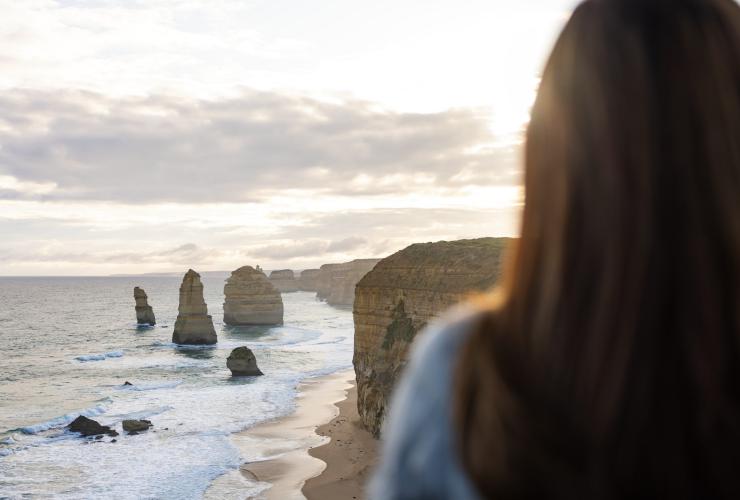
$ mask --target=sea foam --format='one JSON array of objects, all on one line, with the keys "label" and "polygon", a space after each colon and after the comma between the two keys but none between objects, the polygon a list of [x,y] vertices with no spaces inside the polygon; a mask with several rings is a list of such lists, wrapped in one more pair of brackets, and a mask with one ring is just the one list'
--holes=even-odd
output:
[{"label": "sea foam", "polygon": [[75,360],[82,362],[101,361],[110,358],[119,358],[124,356],[123,351],[111,351],[106,353],[98,354],[83,355],[75,357]]},{"label": "sea foam", "polygon": [[99,404],[94,407],[78,412],[72,412],[45,422],[33,425],[22,427],[19,429],[22,433],[31,435],[52,429],[66,426],[79,416],[92,417],[100,415],[106,412],[107,408],[107,404]]}]

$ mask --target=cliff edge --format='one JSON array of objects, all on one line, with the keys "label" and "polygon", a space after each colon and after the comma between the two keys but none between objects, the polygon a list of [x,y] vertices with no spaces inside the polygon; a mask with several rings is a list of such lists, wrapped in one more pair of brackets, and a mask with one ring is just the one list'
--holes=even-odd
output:
[{"label": "cliff edge", "polygon": [[415,244],[382,260],[357,283],[353,310],[355,330],[354,355],[353,361],[357,379],[358,409],[363,425],[377,437],[380,432],[388,401],[395,384],[406,362],[410,345],[417,334],[433,318],[473,293],[487,290],[495,285],[501,274],[504,250],[510,242],[511,238],[484,238],[471,240]]}]

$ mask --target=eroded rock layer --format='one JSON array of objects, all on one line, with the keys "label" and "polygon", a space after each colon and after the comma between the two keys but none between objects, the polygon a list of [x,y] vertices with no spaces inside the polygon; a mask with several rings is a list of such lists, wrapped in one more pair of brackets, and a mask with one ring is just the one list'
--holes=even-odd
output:
[{"label": "eroded rock layer", "polygon": [[358,259],[350,262],[335,264],[326,264],[322,266],[316,279],[316,284],[317,298],[324,300],[331,305],[347,307],[351,307],[354,301],[355,295],[355,288],[357,284],[381,259]]},{"label": "eroded rock layer", "polygon": [[154,326],[156,322],[155,316],[152,308],[148,303],[148,297],[145,291],[139,287],[135,287],[134,290],[135,308],[137,320],[137,323],[141,325],[149,325]]},{"label": "eroded rock layer", "polygon": [[228,325],[278,325],[283,323],[283,302],[279,292],[261,270],[257,270],[248,265],[233,271],[224,288],[225,301],[224,306],[224,323]]},{"label": "eroded rock layer", "polygon": [[353,308],[355,329],[354,356],[353,360],[357,379],[358,409],[364,426],[375,435],[379,435],[389,397],[406,362],[410,345],[417,334],[433,318],[474,292],[490,289],[500,277],[504,250],[511,240],[507,238],[486,238],[473,240],[415,244],[381,261],[358,284]]},{"label": "eroded rock layer", "polygon": [[298,292],[298,282],[295,278],[294,272],[289,269],[284,270],[278,270],[270,272],[269,281],[282,293]]},{"label": "eroded rock layer", "polygon": [[203,297],[203,286],[199,274],[191,269],[184,276],[180,289],[178,314],[174,328],[172,342],[179,344],[216,344],[217,337],[213,324],[212,317],[208,315],[207,306]]}]

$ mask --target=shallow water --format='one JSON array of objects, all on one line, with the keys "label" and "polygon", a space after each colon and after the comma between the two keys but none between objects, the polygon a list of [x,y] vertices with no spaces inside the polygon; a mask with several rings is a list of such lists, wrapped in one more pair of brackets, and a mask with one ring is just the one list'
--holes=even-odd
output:
[{"label": "shallow water", "polygon": [[[285,326],[234,328],[222,324],[223,277],[203,277],[206,300],[220,340],[215,347],[179,347],[170,343],[177,307],[179,278],[160,277],[114,278],[0,278],[0,391],[0,498],[200,498],[212,480],[238,467],[246,459],[233,444],[230,435],[255,424],[291,412],[299,381],[351,368],[353,328],[351,311],[336,309],[317,301],[311,293],[284,294]],[[120,421],[126,418],[148,418],[154,423],[153,431],[133,436],[87,440],[65,431],[64,426],[81,413],[120,430]],[[265,376],[232,378],[225,364],[231,349],[244,345],[251,347]],[[152,329],[135,326],[133,286],[145,288],[159,324]],[[223,495],[241,498],[265,489],[267,485],[244,479]]]}]

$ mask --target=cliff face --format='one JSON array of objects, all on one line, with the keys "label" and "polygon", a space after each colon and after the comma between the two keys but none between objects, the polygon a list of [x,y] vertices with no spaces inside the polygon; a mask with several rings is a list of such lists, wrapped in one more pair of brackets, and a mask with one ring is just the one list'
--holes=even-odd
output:
[{"label": "cliff face", "polygon": [[337,264],[326,264],[321,266],[316,281],[317,298],[324,300],[331,305],[348,307],[352,306],[355,298],[355,286],[381,259],[358,259],[350,262]]},{"label": "cliff face", "polygon": [[269,280],[280,293],[287,293],[298,291],[298,283],[292,270],[288,269],[284,270],[278,270],[270,272]]},{"label": "cliff face", "polygon": [[474,292],[490,289],[500,277],[504,250],[511,238],[485,238],[473,240],[415,244],[381,261],[358,284],[353,308],[355,329],[354,356],[353,360],[357,379],[358,409],[364,426],[378,437],[388,401],[396,382],[406,363],[410,345],[418,332],[433,318]]},{"label": "cliff face", "polygon": [[300,291],[317,292],[317,282],[320,271],[319,269],[307,269],[302,271],[298,279],[298,287]]},{"label": "cliff face", "polygon": [[283,323],[283,304],[281,296],[278,291],[263,273],[249,266],[245,266],[233,271],[224,288],[225,301],[223,306],[224,314],[224,323],[228,325],[275,325]]}]

